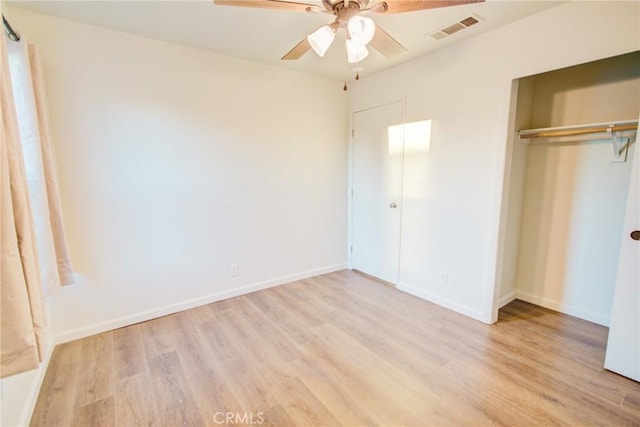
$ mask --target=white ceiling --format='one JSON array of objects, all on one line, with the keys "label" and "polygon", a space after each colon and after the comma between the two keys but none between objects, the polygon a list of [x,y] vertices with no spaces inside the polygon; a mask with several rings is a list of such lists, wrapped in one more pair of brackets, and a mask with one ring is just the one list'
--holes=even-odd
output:
[{"label": "white ceiling", "polygon": [[[346,61],[344,43],[339,43],[345,36],[339,34],[324,58],[320,58],[312,50],[296,61],[283,61],[279,59],[316,27],[333,21],[333,16],[329,15],[214,5],[212,0],[197,0],[162,1],[152,0],[126,1],[19,1],[7,1],[8,5],[62,18],[243,58],[277,66],[281,66],[343,80],[352,80],[353,73]],[[558,5],[560,1],[489,0],[480,3],[391,15],[371,14],[376,22],[407,48],[408,52],[391,62],[372,49],[368,58],[357,65],[363,67],[362,76],[367,75],[423,54]],[[467,17],[473,14],[480,16],[484,21],[439,41],[433,40],[428,34]],[[320,0],[305,0],[301,2],[319,4]]]}]

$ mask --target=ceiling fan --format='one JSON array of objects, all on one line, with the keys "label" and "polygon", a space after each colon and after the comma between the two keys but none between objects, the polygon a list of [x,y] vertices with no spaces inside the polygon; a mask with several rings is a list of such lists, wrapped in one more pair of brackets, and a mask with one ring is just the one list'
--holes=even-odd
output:
[{"label": "ceiling fan", "polygon": [[349,63],[356,63],[361,61],[369,55],[368,44],[388,59],[392,59],[408,50],[403,46],[370,18],[364,15],[368,13],[392,14],[482,2],[486,0],[321,0],[321,5],[301,3],[287,0],[214,0],[215,4],[222,5],[317,13],[321,13],[335,16],[334,21],[327,25],[323,25],[311,33],[280,59],[285,60],[297,60],[310,50],[314,50],[318,55],[322,57],[334,41],[336,32],[342,29],[346,30],[347,59]]}]

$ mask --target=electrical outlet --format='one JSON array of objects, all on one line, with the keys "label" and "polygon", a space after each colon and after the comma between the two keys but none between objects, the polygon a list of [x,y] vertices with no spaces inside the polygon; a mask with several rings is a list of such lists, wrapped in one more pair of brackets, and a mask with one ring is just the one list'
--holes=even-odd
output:
[{"label": "electrical outlet", "polygon": [[233,264],[231,264],[230,269],[231,275],[232,277],[236,277],[240,275],[239,264],[235,263]]},{"label": "electrical outlet", "polygon": [[441,271],[441,285],[444,286],[448,285],[448,272],[444,271]]}]

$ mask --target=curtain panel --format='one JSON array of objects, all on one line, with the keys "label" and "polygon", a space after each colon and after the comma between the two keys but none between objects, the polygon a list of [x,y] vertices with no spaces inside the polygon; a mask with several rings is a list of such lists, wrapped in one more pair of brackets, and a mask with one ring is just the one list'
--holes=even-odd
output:
[{"label": "curtain panel", "polygon": [[44,353],[44,321],[39,269],[34,231],[15,106],[10,75],[5,37],[0,38],[0,106],[1,110],[0,137],[1,210],[0,227],[1,272],[0,307],[0,376],[4,377],[36,368]]},{"label": "curtain panel", "polygon": [[63,223],[55,159],[53,147],[53,141],[43,74],[40,61],[34,45],[28,43],[28,55],[33,86],[35,114],[37,118],[37,127],[39,131],[41,156],[42,160],[42,185],[46,190],[48,217],[44,217],[41,221],[48,222],[51,231],[50,238],[53,244],[52,262],[55,262],[55,267],[50,274],[55,277],[52,281],[54,285],[50,291],[54,290],[60,285],[65,286],[73,283],[74,277],[67,246]]},{"label": "curtain panel", "polygon": [[32,210],[38,254],[41,282],[45,295],[55,292],[62,285],[71,283],[73,278],[67,251],[62,223],[56,176],[44,86],[40,64],[34,46],[26,43],[23,37],[19,42],[9,41],[7,45],[10,71],[21,144],[23,151],[27,185]]},{"label": "curtain panel", "polygon": [[4,377],[35,368],[44,355],[45,346],[43,297],[73,281],[73,272],[69,258],[62,220],[51,134],[42,70],[35,48],[24,41],[14,42],[2,36],[1,53],[2,127],[0,131],[2,142],[1,158],[2,176],[2,211],[0,240],[2,263],[0,299],[0,353],[0,376]]}]

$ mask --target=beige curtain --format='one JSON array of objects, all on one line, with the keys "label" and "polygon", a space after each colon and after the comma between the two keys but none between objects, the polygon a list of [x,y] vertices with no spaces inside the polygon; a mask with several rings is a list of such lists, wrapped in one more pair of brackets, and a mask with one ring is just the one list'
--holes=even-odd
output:
[{"label": "beige curtain", "polygon": [[33,86],[36,115],[38,121],[44,180],[44,185],[46,189],[48,213],[48,218],[51,230],[51,238],[53,242],[57,272],[58,283],[64,286],[73,283],[74,277],[68,252],[61,212],[61,208],[52,139],[44,80],[40,61],[34,46],[29,43],[28,52],[30,63],[31,79]]},{"label": "beige curtain", "polygon": [[20,137],[26,169],[26,178],[35,230],[35,237],[37,245],[41,284],[46,296],[53,293],[63,285],[71,283],[73,279],[72,271],[67,252],[61,216],[51,138],[43,79],[39,61],[34,47],[23,40],[18,42],[8,41],[8,55]]},{"label": "beige curtain", "polygon": [[0,260],[1,273],[0,306],[0,376],[4,377],[36,368],[44,353],[44,322],[40,278],[34,232],[14,100],[11,85],[5,37],[0,37],[0,105],[2,119],[0,125],[0,171],[1,177]]},{"label": "beige curtain", "polygon": [[2,208],[0,243],[1,247],[0,332],[0,376],[5,377],[37,367],[44,354],[45,343],[43,305],[42,297],[73,281],[73,273],[69,259],[62,220],[44,83],[41,67],[34,47],[23,41],[15,42],[0,36],[2,126],[0,130],[1,143]]}]

